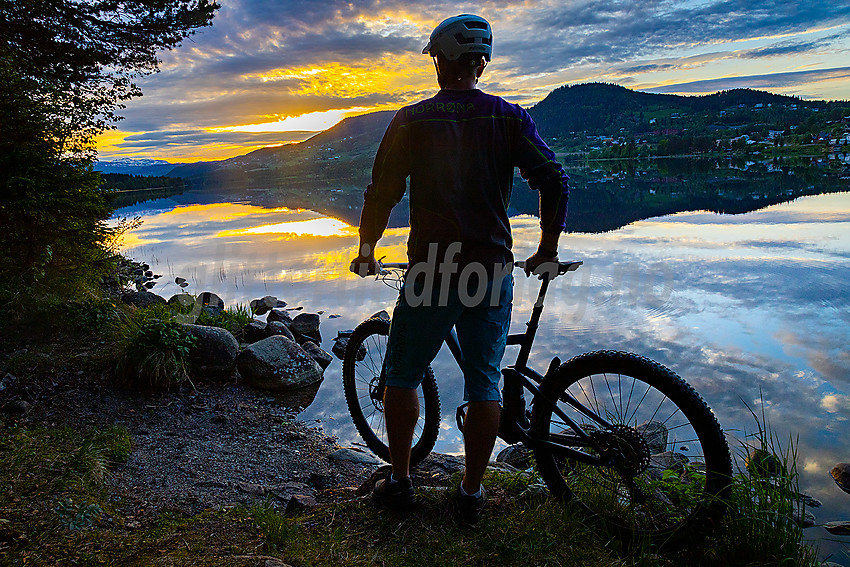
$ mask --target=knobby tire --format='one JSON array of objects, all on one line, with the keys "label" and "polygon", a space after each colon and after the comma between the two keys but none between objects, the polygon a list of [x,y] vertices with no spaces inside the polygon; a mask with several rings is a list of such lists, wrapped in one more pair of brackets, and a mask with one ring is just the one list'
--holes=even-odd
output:
[{"label": "knobby tire", "polygon": [[[382,401],[376,393],[382,378],[389,326],[389,322],[380,318],[371,318],[359,324],[351,334],[343,362],[343,384],[346,401],[353,423],[367,446],[376,456],[390,463]],[[436,381],[430,365],[425,371],[419,391],[420,417],[416,426],[411,454],[410,466],[415,466],[430,454],[437,440],[441,418],[439,396]]]}]

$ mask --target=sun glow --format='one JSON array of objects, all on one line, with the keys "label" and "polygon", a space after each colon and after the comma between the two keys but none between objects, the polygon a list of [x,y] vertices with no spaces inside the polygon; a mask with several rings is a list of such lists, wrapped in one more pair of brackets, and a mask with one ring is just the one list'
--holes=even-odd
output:
[{"label": "sun glow", "polygon": [[340,220],[329,218],[318,218],[302,221],[290,221],[247,228],[223,231],[216,236],[224,237],[247,235],[277,234],[284,235],[329,237],[334,236],[352,236],[357,234],[357,229]]}]

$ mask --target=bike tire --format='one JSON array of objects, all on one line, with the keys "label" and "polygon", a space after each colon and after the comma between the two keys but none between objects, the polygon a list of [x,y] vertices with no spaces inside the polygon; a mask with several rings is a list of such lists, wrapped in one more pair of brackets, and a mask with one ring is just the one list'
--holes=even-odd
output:
[{"label": "bike tire", "polygon": [[[373,318],[360,323],[351,334],[343,362],[343,384],[346,402],[354,425],[365,443],[374,454],[386,462],[390,462],[390,457],[383,414],[382,385],[384,360],[390,323],[385,319]],[[433,371],[429,365],[425,372],[419,390],[420,417],[416,425],[411,453],[410,466],[415,466],[430,454],[437,440],[441,418],[439,394]]]},{"label": "bike tire", "polygon": [[[534,438],[564,442],[594,457],[609,456],[607,465],[591,465],[557,455],[543,445],[533,451],[539,471],[551,493],[559,499],[573,501],[622,539],[640,538],[667,549],[674,549],[710,532],[720,521],[725,511],[732,472],[731,456],[725,437],[713,413],[695,390],[676,374],[660,364],[635,354],[611,351],[599,351],[584,354],[567,361],[544,379],[532,410],[531,431]],[[602,452],[580,445],[561,417],[553,413],[552,401],[557,400],[557,406],[586,432],[604,443]],[[563,400],[565,391],[594,411],[612,425],[611,429],[589,424],[592,420]]]}]

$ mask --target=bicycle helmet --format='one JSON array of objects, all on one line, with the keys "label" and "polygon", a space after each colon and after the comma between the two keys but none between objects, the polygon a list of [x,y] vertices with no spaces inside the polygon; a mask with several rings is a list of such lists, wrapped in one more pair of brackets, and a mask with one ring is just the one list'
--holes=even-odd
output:
[{"label": "bicycle helmet", "polygon": [[434,57],[441,52],[448,60],[455,61],[464,53],[482,54],[489,63],[491,57],[492,47],[492,31],[489,23],[483,17],[467,14],[463,14],[443,20],[431,33],[428,43],[421,53]]}]

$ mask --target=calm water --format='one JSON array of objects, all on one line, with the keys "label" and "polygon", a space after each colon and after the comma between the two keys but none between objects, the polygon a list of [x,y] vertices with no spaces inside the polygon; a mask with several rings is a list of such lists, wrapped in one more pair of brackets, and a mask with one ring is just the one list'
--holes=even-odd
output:
[{"label": "calm water", "polygon": [[[802,490],[825,503],[813,511],[820,522],[850,518],[850,497],[839,490],[828,474],[834,463],[850,461],[850,352],[847,348],[850,331],[850,192],[801,198],[737,216],[692,211],[642,220],[603,234],[572,234],[562,237],[562,259],[582,259],[586,264],[571,276],[557,279],[549,294],[531,365],[544,370],[553,355],[565,358],[590,350],[609,348],[638,352],[671,367],[695,387],[715,411],[735,450],[756,425],[747,406],[765,417],[784,448],[795,438]],[[323,347],[330,352],[337,331],[350,328],[379,309],[391,309],[396,292],[380,283],[348,274],[347,267],[357,245],[356,228],[310,211],[262,208],[243,203],[192,204],[191,194],[152,202],[120,210],[122,216],[142,215],[144,223],[126,237],[124,252],[164,275],[155,291],[166,297],[180,290],[173,282],[175,275],[189,279],[189,292],[215,291],[230,305],[270,294],[311,312],[322,311]],[[312,404],[300,416],[317,422],[345,443],[358,441],[345,406],[341,385],[341,362],[334,360]],[[444,351],[434,363],[443,401],[444,426],[436,451],[462,452],[453,413],[462,396],[461,378],[453,359]],[[518,259],[532,253],[538,238],[536,219],[521,215],[512,220]],[[518,275],[513,323],[522,325],[536,293],[536,283]],[[378,248],[389,260],[403,260],[407,228],[390,229]],[[831,560],[847,564],[841,545],[824,542],[823,550],[840,554]],[[813,539],[830,536],[818,526],[807,531]]]}]

